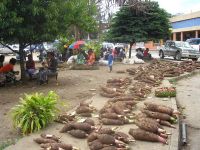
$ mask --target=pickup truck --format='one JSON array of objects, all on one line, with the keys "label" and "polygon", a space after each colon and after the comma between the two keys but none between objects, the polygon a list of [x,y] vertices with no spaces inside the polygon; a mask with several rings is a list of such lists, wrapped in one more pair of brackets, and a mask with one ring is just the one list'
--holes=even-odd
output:
[{"label": "pickup truck", "polygon": [[165,56],[170,56],[174,57],[175,60],[181,60],[183,58],[188,58],[193,60],[194,61],[198,60],[198,59],[200,56],[200,55],[199,51],[198,51],[191,47],[189,43],[188,42],[178,41],[172,41],[168,40],[170,41],[166,41],[165,45],[160,48],[159,51],[159,55],[162,60]]}]

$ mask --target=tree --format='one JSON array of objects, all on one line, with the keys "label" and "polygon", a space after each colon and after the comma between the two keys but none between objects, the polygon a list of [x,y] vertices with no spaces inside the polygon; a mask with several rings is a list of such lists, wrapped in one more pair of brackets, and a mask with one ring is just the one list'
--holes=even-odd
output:
[{"label": "tree", "polygon": [[2,0],[0,4],[0,43],[5,46],[11,49],[8,44],[19,44],[19,50],[21,73],[21,79],[24,80],[25,78],[24,54],[24,48],[32,44],[36,43],[40,43],[46,41],[51,41],[55,40],[58,35],[62,33],[65,29],[65,23],[62,18],[62,15],[65,14],[65,8],[66,0]]},{"label": "tree", "polygon": [[67,8],[66,6],[67,12],[64,17],[67,21],[66,27],[67,25],[68,27],[68,32],[72,31],[74,34],[74,38],[77,40],[79,40],[81,35],[80,34],[85,32],[90,33],[95,31],[97,26],[95,18],[97,10],[95,1],[91,0],[73,0],[67,2]]},{"label": "tree", "polygon": [[120,11],[119,11],[113,19],[112,24],[106,38],[108,42],[109,41],[116,42],[130,43],[129,55],[129,59],[131,56],[131,51],[132,45],[136,42],[144,42],[149,40],[153,40],[164,39],[168,38],[170,34],[169,28],[170,28],[169,20],[168,16],[170,15],[163,9],[159,8],[159,6],[157,2],[145,1],[146,2],[142,2],[145,6],[145,11],[138,12],[137,8],[133,7],[121,7]]}]

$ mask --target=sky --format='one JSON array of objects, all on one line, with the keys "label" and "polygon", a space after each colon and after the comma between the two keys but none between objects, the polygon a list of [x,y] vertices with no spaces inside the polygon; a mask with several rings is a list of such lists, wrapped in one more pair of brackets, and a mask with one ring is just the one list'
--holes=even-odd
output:
[{"label": "sky", "polygon": [[159,4],[161,8],[164,8],[167,12],[172,14],[173,15],[179,13],[184,13],[184,14],[197,11],[200,11],[200,0],[155,0],[153,1],[158,1]]}]

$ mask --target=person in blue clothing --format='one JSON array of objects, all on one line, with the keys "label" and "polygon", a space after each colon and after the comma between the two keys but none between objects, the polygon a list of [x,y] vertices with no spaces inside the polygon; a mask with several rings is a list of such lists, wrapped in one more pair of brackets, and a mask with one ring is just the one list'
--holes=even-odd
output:
[{"label": "person in blue clothing", "polygon": [[108,59],[108,64],[110,72],[112,71],[112,68],[114,57],[112,54],[112,51],[110,49]]}]

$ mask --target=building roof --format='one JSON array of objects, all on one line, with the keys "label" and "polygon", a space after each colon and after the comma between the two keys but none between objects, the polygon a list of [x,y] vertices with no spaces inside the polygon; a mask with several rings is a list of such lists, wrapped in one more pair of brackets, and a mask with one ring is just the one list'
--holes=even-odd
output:
[{"label": "building roof", "polygon": [[200,18],[200,11],[196,11],[198,12],[193,12],[191,13],[178,16],[177,16],[170,18],[170,22],[173,22],[171,23],[185,20],[196,18]]}]

